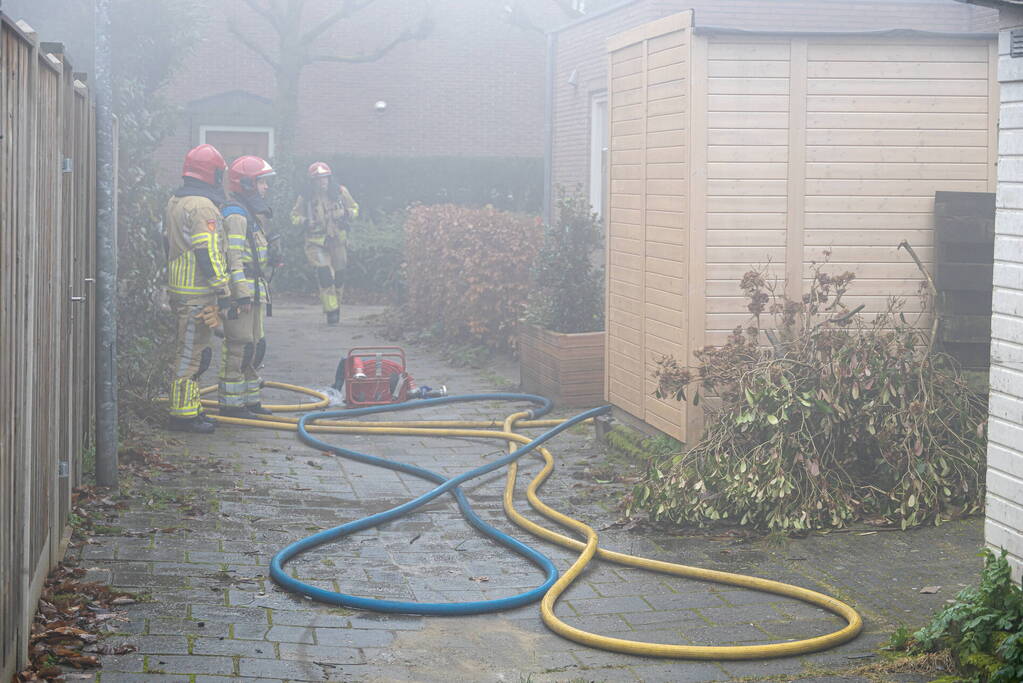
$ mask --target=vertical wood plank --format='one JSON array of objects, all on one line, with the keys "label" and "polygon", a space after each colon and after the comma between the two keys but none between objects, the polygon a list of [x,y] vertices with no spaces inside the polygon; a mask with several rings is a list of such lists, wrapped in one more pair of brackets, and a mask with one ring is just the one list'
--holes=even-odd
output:
[{"label": "vertical wood plank", "polygon": [[[689,230],[688,271],[687,275],[689,300],[686,360],[695,367],[697,363],[694,353],[706,345],[706,274],[707,256],[706,249],[708,177],[707,173],[708,153],[708,38],[704,35],[696,35],[690,32],[688,119],[689,187]],[[688,402],[683,404],[683,426],[681,440],[695,442],[702,433],[704,420],[703,410],[693,405],[690,396]]]},{"label": "vertical wood plank", "polygon": [[648,231],[647,227],[648,201],[647,181],[648,171],[647,165],[648,153],[648,119],[649,39],[644,39],[642,45],[641,76],[641,120],[640,183],[640,305],[639,354],[640,374],[635,379],[639,388],[642,414],[645,421],[648,417],[648,404],[651,399],[645,390],[645,364],[647,345],[647,322],[646,309],[648,280],[646,263]]},{"label": "vertical wood plank", "polygon": [[786,276],[785,291],[787,297],[796,301],[800,300],[803,288],[802,275],[804,252],[806,189],[807,92],[808,42],[802,38],[793,38],[790,45],[789,82],[788,179],[786,251],[785,272]]},{"label": "vertical wood plank", "polygon": [[604,281],[604,306],[605,310],[604,323],[605,334],[604,355],[604,398],[605,402],[611,402],[611,376],[610,369],[611,365],[610,322],[612,318],[611,311],[611,256],[610,241],[611,171],[613,167],[612,158],[612,126],[614,119],[614,107],[612,81],[612,56],[613,52],[609,50],[606,59],[607,124],[606,137],[607,158],[606,172],[602,180],[604,184],[603,195],[605,208],[602,218],[604,233],[604,254],[605,258]]},{"label": "vertical wood plank", "polygon": [[999,57],[997,40],[989,43],[988,94],[987,112],[988,116],[988,161],[987,192],[997,192],[998,137],[1000,106],[1000,86],[998,78],[998,65]]},{"label": "vertical wood plank", "polygon": [[[28,170],[24,174],[22,201],[26,209],[25,219],[22,223],[23,252],[28,266],[23,282],[26,304],[35,303],[35,268],[37,264],[37,188],[36,159],[39,88],[39,54],[37,37],[33,33],[31,52],[22,75],[26,80],[24,107],[25,125],[22,130],[25,136],[20,168]],[[22,456],[25,493],[22,499],[22,517],[28,529],[32,529],[37,516],[34,511],[39,492],[36,488],[34,478],[34,432],[31,421],[33,402],[32,380],[35,370],[35,354],[26,352],[34,349],[35,310],[29,304],[24,315],[23,390],[16,400],[24,408],[16,418],[24,436],[26,447]],[[23,591],[30,590],[35,572],[36,558],[33,552],[33,532],[24,534],[22,546],[21,585]],[[28,632],[22,627],[30,622],[34,605],[29,601],[24,601],[19,619],[19,651],[26,651],[28,644]]]}]

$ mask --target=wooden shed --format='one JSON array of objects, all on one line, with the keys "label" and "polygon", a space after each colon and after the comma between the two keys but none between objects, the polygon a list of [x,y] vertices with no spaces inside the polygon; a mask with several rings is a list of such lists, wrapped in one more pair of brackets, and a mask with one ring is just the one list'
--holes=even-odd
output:
[{"label": "wooden shed", "polygon": [[702,429],[700,409],[654,398],[655,361],[665,354],[692,361],[695,349],[723,342],[730,331],[750,318],[737,285],[750,266],[766,264],[791,298],[801,294],[811,266],[829,248],[834,269],[858,274],[847,301],[880,312],[890,295],[906,295],[908,311],[917,305],[920,272],[898,244],[907,239],[928,265],[932,262],[935,191],[993,192],[996,185],[998,94],[996,36],[903,31],[852,34],[762,33],[694,27],[692,10],[640,26],[609,39],[609,171],[608,188],[606,397],[612,404],[682,441],[696,438]]}]

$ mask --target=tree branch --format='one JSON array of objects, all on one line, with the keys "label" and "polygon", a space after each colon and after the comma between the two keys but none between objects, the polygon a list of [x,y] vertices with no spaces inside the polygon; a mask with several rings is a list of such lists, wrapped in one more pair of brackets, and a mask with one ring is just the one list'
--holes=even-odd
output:
[{"label": "tree branch", "polygon": [[254,12],[261,16],[279,32],[281,23],[283,22],[283,15],[278,11],[275,15],[274,9],[280,9],[273,2],[268,6],[264,6],[255,0],[242,0],[242,2],[250,8]]},{"label": "tree branch", "polygon": [[421,40],[429,35],[433,28],[432,15],[428,4],[427,11],[415,29],[407,29],[386,44],[369,53],[345,56],[339,55],[314,55],[310,60],[314,62],[359,63],[365,63],[379,60],[400,44],[413,40]]},{"label": "tree branch", "polygon": [[322,21],[303,35],[303,42],[308,43],[314,40],[340,20],[351,16],[373,3],[376,0],[344,0],[339,10]]},{"label": "tree branch", "polygon": [[[520,0],[507,0],[503,7],[504,18],[507,22],[520,28],[544,34],[547,30],[534,21]],[[575,19],[585,14],[574,7],[572,0],[550,0],[554,5],[559,8],[568,19]]]},{"label": "tree branch", "polygon": [[264,49],[254,41],[241,33],[233,23],[229,23],[228,29],[238,41],[261,58],[272,68],[276,71],[279,67],[278,63],[274,61]]}]

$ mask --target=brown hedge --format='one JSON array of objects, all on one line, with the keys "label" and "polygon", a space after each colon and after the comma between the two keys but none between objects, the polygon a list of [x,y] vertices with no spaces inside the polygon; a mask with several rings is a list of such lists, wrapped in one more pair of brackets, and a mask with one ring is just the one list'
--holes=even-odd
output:
[{"label": "brown hedge", "polygon": [[405,274],[407,293],[404,323],[416,329],[431,331],[451,343],[467,343],[484,345],[493,349],[506,350],[515,348],[517,320],[522,316],[529,288],[529,274],[540,242],[541,228],[535,216],[498,211],[489,206],[479,209],[447,204],[413,207],[409,212],[405,227]]}]

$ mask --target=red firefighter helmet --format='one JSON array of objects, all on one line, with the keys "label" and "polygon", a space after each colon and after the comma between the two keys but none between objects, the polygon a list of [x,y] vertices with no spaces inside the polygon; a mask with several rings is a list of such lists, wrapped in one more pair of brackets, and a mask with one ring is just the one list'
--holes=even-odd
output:
[{"label": "red firefighter helmet", "polygon": [[213,146],[209,144],[202,144],[192,149],[186,154],[183,167],[182,176],[195,178],[208,184],[218,186],[222,183],[223,171],[228,167],[221,153]]},{"label": "red firefighter helmet", "polygon": [[310,179],[316,179],[322,177],[329,177],[332,175],[332,171],[329,165],[323,162],[315,162],[308,167],[307,174]]},{"label": "red firefighter helmet", "polygon": [[255,188],[255,180],[261,178],[268,178],[276,175],[274,170],[267,161],[259,157],[253,156],[241,156],[232,163],[228,173],[229,190],[234,193],[242,194],[254,192]]}]

